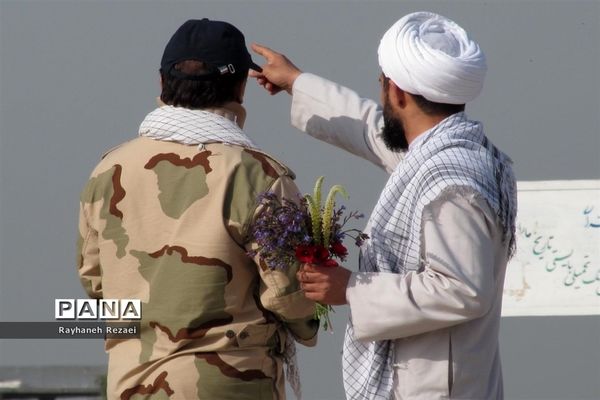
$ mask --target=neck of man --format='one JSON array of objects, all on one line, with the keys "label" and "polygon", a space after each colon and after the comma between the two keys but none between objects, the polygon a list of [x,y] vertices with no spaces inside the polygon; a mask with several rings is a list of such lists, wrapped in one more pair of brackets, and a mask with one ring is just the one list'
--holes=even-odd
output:
[{"label": "neck of man", "polygon": [[417,138],[424,133],[428,131],[434,127],[438,124],[450,115],[427,115],[421,112],[415,112],[403,121],[406,139],[409,145]]},{"label": "neck of man", "polygon": [[[201,109],[204,111],[210,112],[221,116],[230,120],[234,122],[242,129],[243,129],[246,117],[246,110],[240,102],[231,101],[226,103],[219,107],[212,107]],[[159,107],[167,105],[157,96],[156,101]]]},{"label": "neck of man", "polygon": [[244,107],[238,102],[232,101],[226,103],[219,107],[207,108],[203,110],[206,111],[211,112],[224,117],[234,122],[242,129],[244,125],[246,117],[246,111]]}]

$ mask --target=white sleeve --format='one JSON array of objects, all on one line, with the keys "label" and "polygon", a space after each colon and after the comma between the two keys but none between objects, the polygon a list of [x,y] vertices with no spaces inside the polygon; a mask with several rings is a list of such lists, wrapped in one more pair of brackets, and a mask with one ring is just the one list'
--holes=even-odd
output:
[{"label": "white sleeve", "polygon": [[291,119],[292,125],[314,137],[338,147],[374,163],[391,174],[405,153],[393,152],[387,149],[383,141],[381,133],[383,126],[383,115],[381,107],[375,102],[369,99],[362,98],[355,92],[345,87],[315,75],[303,72],[294,82],[292,93]]},{"label": "white sleeve", "polygon": [[425,268],[420,272],[410,272],[405,275],[386,273],[353,273],[346,292],[356,337],[360,340],[385,340],[402,338],[443,328],[483,316],[492,306],[497,294],[497,277],[494,258],[498,248],[503,246],[500,229],[491,210],[483,200],[475,200],[456,195],[436,205],[436,209],[425,209],[423,219],[423,237],[425,249]]}]

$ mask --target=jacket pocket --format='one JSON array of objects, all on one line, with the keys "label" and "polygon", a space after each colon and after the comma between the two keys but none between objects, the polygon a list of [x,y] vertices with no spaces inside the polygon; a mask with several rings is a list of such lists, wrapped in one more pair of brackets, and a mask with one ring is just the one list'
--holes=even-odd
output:
[{"label": "jacket pocket", "polygon": [[276,324],[252,324],[244,327],[235,337],[239,348],[262,347],[272,347],[275,342],[275,338],[274,335],[277,328]]},{"label": "jacket pocket", "polygon": [[402,400],[426,400],[448,398],[450,394],[450,376],[451,372],[450,361],[450,334],[448,329],[439,330],[402,339],[395,341],[394,388],[395,399]]}]

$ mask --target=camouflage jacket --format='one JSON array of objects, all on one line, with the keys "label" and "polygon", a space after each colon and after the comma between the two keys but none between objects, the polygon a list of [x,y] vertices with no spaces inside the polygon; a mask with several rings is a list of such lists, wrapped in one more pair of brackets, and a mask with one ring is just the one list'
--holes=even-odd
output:
[{"label": "camouflage jacket", "polygon": [[94,170],[81,195],[78,252],[78,266],[81,282],[90,297],[112,299],[142,299],[141,339],[107,339],[105,345],[109,354],[108,399],[118,399],[285,399],[282,352],[289,330],[297,341],[307,345],[315,345],[318,325],[313,319],[314,304],[303,296],[295,276],[297,265],[284,271],[268,269],[259,259],[248,258],[247,251],[254,246],[247,234],[257,212],[257,194],[272,190],[281,197],[295,198],[298,192],[289,169],[262,152],[239,146],[214,143],[200,147],[139,137],[120,146],[106,155]]}]

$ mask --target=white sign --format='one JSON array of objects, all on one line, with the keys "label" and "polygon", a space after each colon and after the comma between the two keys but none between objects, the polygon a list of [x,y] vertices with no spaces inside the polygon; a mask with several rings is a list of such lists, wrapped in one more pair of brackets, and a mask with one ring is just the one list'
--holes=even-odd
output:
[{"label": "white sign", "polygon": [[502,316],[571,315],[591,315],[600,314],[600,180],[575,180],[573,181],[554,181],[518,182],[517,251],[507,268],[504,291]]}]

